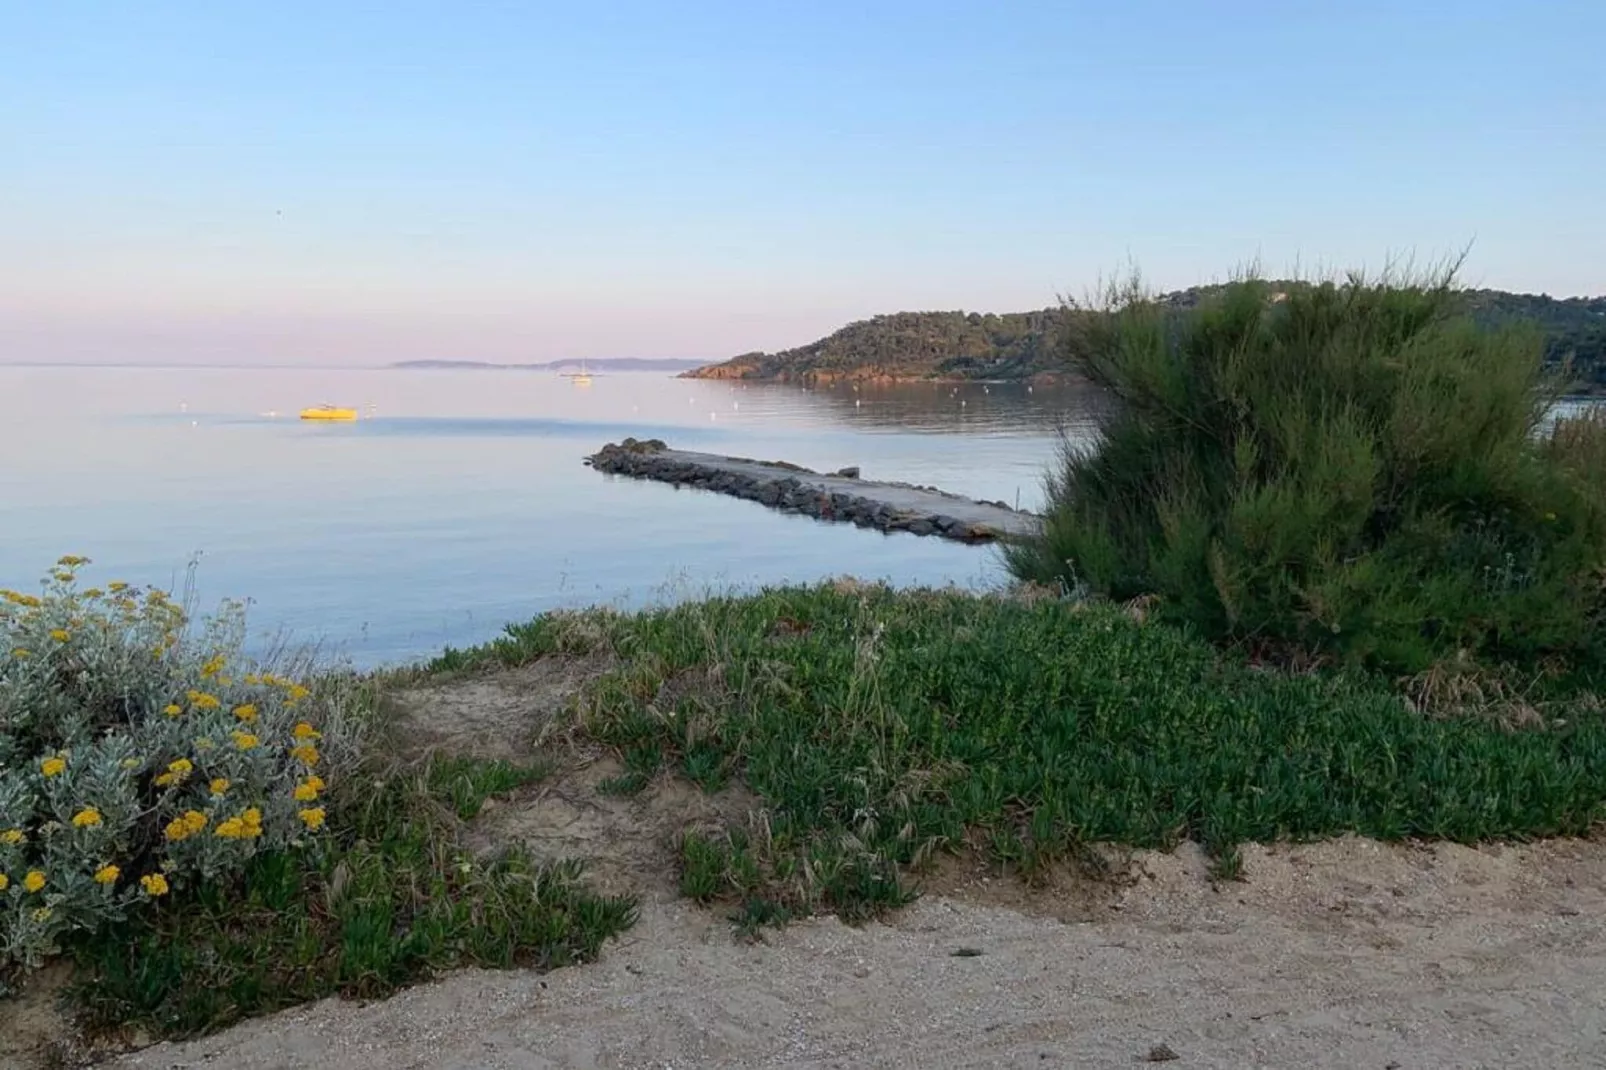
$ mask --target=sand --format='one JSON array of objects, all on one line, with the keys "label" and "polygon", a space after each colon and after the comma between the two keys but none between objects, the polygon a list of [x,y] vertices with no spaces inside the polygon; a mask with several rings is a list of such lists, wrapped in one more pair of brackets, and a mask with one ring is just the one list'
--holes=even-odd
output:
[{"label": "sand", "polygon": [[1606,844],[1565,842],[1511,848],[1399,847],[1348,840],[1278,851],[1246,850],[1246,880],[1213,887],[1195,849],[1134,859],[1140,877],[1105,904],[1072,904],[1101,916],[1085,921],[1058,921],[1066,906],[1045,892],[1041,911],[998,905],[989,888],[926,898],[893,918],[856,929],[829,918],[796,924],[758,945],[742,944],[718,916],[666,898],[648,903],[641,923],[594,964],[545,974],[466,972],[367,1006],[331,1001],[238,1027],[196,1043],[158,1046],[113,1062],[114,1067],[347,1068],[432,1067],[1115,1067],[1164,1061],[1180,1067],[1510,1068],[1606,1067]]}]

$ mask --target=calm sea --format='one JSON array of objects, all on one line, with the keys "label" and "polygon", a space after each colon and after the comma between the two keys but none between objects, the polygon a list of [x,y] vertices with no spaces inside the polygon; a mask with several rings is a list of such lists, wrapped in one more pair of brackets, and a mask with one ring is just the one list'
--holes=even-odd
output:
[{"label": "calm sea", "polygon": [[[732,498],[596,474],[582,457],[625,436],[664,438],[672,446],[794,462],[821,470],[860,464],[866,479],[907,480],[1035,508],[1061,425],[1074,435],[1088,433],[1092,400],[1080,389],[992,385],[804,388],[680,380],[658,373],[602,374],[585,387],[550,373],[479,371],[38,368],[0,367],[0,533],[0,585],[29,589],[58,555],[77,552],[95,559],[87,578],[180,586],[192,559],[202,608],[225,598],[249,599],[252,633],[318,643],[362,666],[400,663],[492,637],[505,625],[551,608],[603,603],[627,608],[701,594],[849,574],[904,584],[988,585],[1003,579],[995,551],[787,516]],[[360,407],[365,418],[353,424],[312,425],[295,418],[299,408],[324,402]]]}]

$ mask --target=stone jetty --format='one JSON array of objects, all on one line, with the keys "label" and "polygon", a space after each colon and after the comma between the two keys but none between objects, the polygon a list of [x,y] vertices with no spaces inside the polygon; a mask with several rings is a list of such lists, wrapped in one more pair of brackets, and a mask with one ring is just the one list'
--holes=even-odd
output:
[{"label": "stone jetty", "polygon": [[669,449],[661,440],[627,440],[607,445],[584,461],[597,471],[706,490],[752,501],[782,511],[889,532],[901,531],[920,536],[934,536],[972,544],[1032,533],[1040,520],[1035,514],[1011,508],[1005,503],[972,500],[931,487],[861,479],[858,467],[825,474],[784,462],[764,461]]}]

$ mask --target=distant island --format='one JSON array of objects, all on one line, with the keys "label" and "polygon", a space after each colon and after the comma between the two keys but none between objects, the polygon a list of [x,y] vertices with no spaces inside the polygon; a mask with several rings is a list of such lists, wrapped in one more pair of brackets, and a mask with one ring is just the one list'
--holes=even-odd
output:
[{"label": "distant island", "polygon": [[[1000,314],[954,311],[900,312],[855,322],[814,343],[774,353],[754,352],[683,372],[681,378],[763,380],[807,383],[852,382],[1053,380],[1073,377],[1061,341],[1069,316],[1095,314],[1052,307],[1038,311]],[[1547,359],[1556,362],[1571,358],[1579,391],[1606,394],[1606,297],[1564,299],[1486,289],[1462,291],[1468,312],[1478,322],[1489,326],[1530,321],[1544,333]],[[1201,286],[1162,295],[1160,301],[1178,308],[1190,308],[1221,289],[1217,286]],[[1302,283],[1277,283],[1288,288]]]},{"label": "distant island", "polygon": [[680,372],[702,366],[700,361],[680,359],[625,358],[581,359],[575,358],[547,362],[514,364],[459,360],[418,360],[399,362],[386,366],[392,369],[413,370],[579,371],[645,371]]}]

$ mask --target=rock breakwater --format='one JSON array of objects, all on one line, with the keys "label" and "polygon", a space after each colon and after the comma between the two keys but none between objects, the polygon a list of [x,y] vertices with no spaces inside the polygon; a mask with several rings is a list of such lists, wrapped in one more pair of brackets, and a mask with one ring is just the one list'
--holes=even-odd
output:
[{"label": "rock breakwater", "polygon": [[857,466],[825,474],[785,462],[763,461],[670,449],[663,441],[630,439],[606,445],[584,461],[597,471],[710,491],[755,502],[780,511],[892,533],[900,532],[970,543],[984,543],[1034,532],[1039,520],[1034,514],[1010,508],[1006,503],[973,500],[932,487],[861,479]]}]

